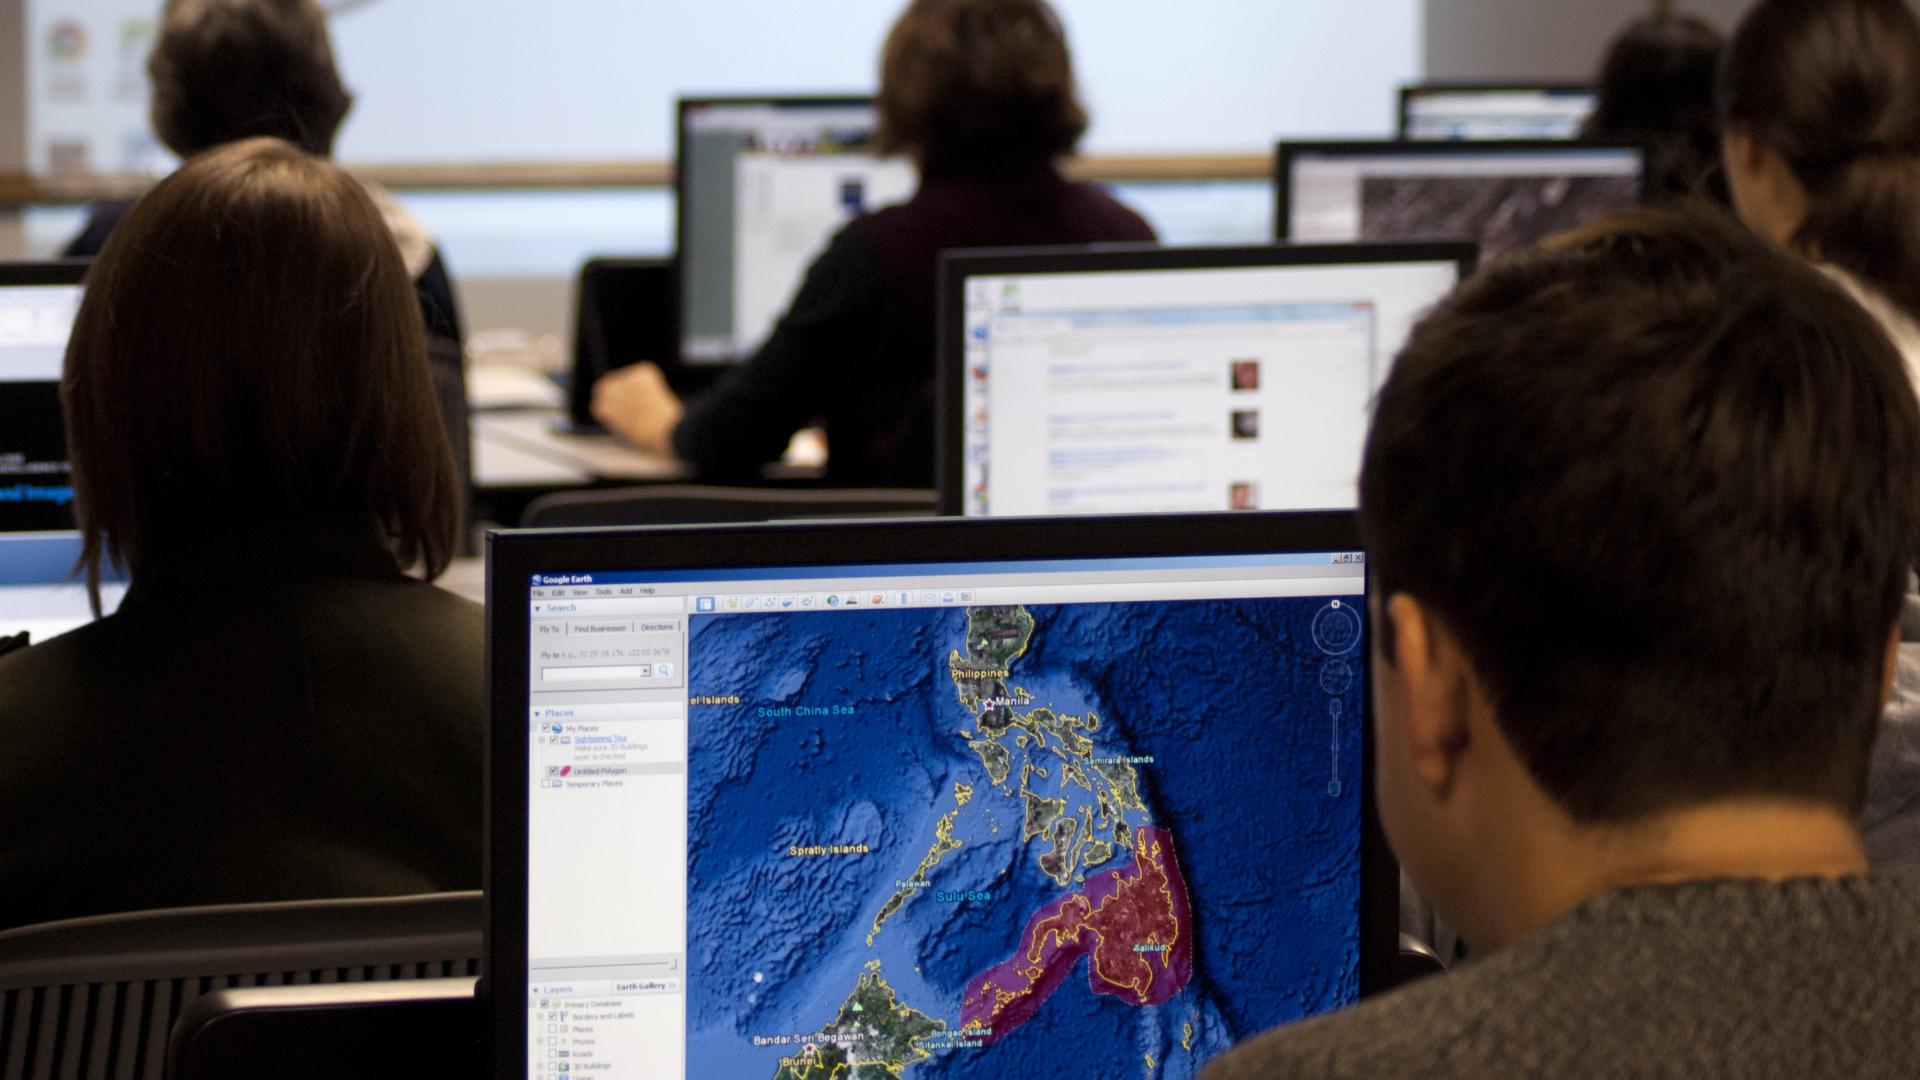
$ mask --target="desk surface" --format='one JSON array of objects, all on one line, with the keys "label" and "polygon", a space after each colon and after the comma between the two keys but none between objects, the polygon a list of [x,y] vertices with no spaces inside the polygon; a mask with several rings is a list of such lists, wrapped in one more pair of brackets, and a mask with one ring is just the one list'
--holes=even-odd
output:
[{"label": "desk surface", "polygon": [[[692,470],[672,457],[640,451],[611,435],[571,434],[556,429],[564,414],[558,410],[526,410],[478,414],[473,421],[476,446],[500,455],[496,460],[542,461],[585,478],[581,482],[599,481],[649,483],[689,480]],[[480,487],[506,486],[489,474],[476,449],[476,481]]]},{"label": "desk surface", "polygon": [[[482,490],[538,487],[556,490],[600,485],[679,483],[694,480],[693,469],[672,457],[639,450],[611,435],[572,434],[559,429],[565,413],[554,409],[529,409],[475,414],[472,421],[475,483]],[[824,465],[827,447],[818,432],[809,430],[797,434],[782,461],[767,468],[768,480],[801,481],[818,479]]]}]

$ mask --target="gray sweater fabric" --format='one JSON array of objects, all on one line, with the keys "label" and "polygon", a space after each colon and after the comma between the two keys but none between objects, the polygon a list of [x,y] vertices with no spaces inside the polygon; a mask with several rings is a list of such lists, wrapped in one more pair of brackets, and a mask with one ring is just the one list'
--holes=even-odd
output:
[{"label": "gray sweater fabric", "polygon": [[1878,877],[1769,881],[1725,880],[1629,888],[1596,896],[1539,932],[1481,960],[1339,1012],[1277,1029],[1241,1045],[1212,1062],[1202,1080],[1316,1080],[1338,1078],[1651,1078],[1702,1080],[1804,1080],[1827,1077],[1873,1080],[1920,1077],[1920,882]]}]

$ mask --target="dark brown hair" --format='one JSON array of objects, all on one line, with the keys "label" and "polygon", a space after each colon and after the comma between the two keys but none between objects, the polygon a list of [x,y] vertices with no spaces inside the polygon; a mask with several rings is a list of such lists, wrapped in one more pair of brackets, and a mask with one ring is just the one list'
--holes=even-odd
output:
[{"label": "dark brown hair", "polygon": [[914,153],[931,169],[984,169],[1046,161],[1073,153],[1088,126],[1088,117],[1078,98],[1070,55],[1059,19],[1044,0],[913,0],[889,33],[882,60],[877,146],[881,153]]},{"label": "dark brown hair", "polygon": [[330,155],[334,138],[351,102],[334,65],[324,13],[313,0],[169,0],[147,65],[152,84],[151,117],[156,134],[175,154],[186,157],[230,141],[255,136],[279,137],[321,157]]},{"label": "dark brown hair", "polygon": [[1724,41],[1720,32],[1697,18],[1660,13],[1635,20],[1616,38],[1606,53],[1597,76],[1595,109],[1583,126],[1582,135],[1591,138],[1639,138],[1651,141],[1649,191],[1657,198],[1705,196],[1726,204],[1728,200],[1719,171],[1719,137],[1714,95],[1715,72]]},{"label": "dark brown hair", "polygon": [[445,568],[457,539],[459,511],[452,457],[429,379],[421,318],[410,281],[382,217],[359,184],[337,168],[276,139],[237,142],[192,159],[142,197],[112,235],[91,270],[66,357],[63,398],[86,576],[96,594],[103,559],[139,578],[210,524],[343,511],[369,511],[383,522],[400,563],[436,575]]},{"label": "dark brown hair", "polygon": [[1757,141],[1780,154],[1810,197],[1810,212],[1791,241],[1803,253],[1851,272],[1913,318],[1920,318],[1920,22],[1903,0],[1763,0],[1743,19],[1728,46],[1718,79],[1719,106],[1725,127],[1745,127]]},{"label": "dark brown hair", "polygon": [[1712,211],[1644,210],[1493,263],[1420,322],[1381,391],[1362,466],[1360,519],[1378,595],[1412,595],[1457,635],[1496,706],[1498,723],[1543,789],[1578,820],[1615,823],[1724,797],[1801,797],[1859,811],[1880,709],[1884,656],[1920,541],[1920,411],[1899,356],[1874,321],[1827,277]]}]

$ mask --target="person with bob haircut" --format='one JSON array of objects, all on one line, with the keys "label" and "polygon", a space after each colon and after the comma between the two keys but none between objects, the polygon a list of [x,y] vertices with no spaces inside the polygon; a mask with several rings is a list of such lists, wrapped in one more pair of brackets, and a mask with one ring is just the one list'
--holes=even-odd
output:
[{"label": "person with bob haircut", "polygon": [[[1717,82],[1725,167],[1737,213],[1762,238],[1811,262],[1848,291],[1875,318],[1903,356],[1910,377],[1920,386],[1920,20],[1903,0],[1761,0],[1734,30]],[[1920,582],[1915,582],[1905,603],[1901,657],[1892,701],[1883,721],[1862,821],[1874,868],[1920,878]]]},{"label": "person with bob haircut", "polygon": [[1644,139],[1652,146],[1648,190],[1657,201],[1697,197],[1727,205],[1730,199],[1719,165],[1719,137],[1714,93],[1716,69],[1724,41],[1720,32],[1698,18],[1663,11],[1631,22],[1608,48],[1596,76],[1596,107],[1581,129],[1582,138]]},{"label": "person with bob haircut", "polygon": [[1492,263],[1419,322],[1380,393],[1362,464],[1360,522],[1371,573],[1376,799],[1384,829],[1410,880],[1475,949],[1475,963],[1252,1040],[1211,1063],[1205,1079],[1425,1077],[1906,1078],[1915,1072],[1913,1017],[1920,1016],[1920,883],[1870,873],[1858,824],[1878,714],[1889,691],[1903,590],[1920,538],[1920,408],[1887,337],[1836,283],[1709,210],[1643,209]]},{"label": "person with bob haircut", "polygon": [[781,455],[796,431],[819,421],[829,442],[828,478],[843,485],[931,487],[934,481],[936,302],[938,255],[948,249],[1154,240],[1146,222],[1092,185],[1069,182],[1058,171],[1059,160],[1073,153],[1089,122],[1077,94],[1065,33],[1045,0],[913,0],[891,31],[882,55],[877,150],[909,155],[920,169],[920,187],[910,202],[858,217],[836,235],[805,276],[796,297],[757,355],[707,393],[683,405],[655,365],[643,363],[613,373],[596,383],[593,408],[596,418],[641,448],[675,454],[711,477],[744,477]]},{"label": "person with bob haircut", "polygon": [[117,612],[0,660],[0,927],[109,912],[185,905],[417,893],[480,886],[484,690],[482,610],[402,571],[436,577],[458,543],[458,488],[427,371],[420,317],[401,257],[372,199],[344,172],[279,140],[235,142],[190,160],[137,203],[91,269],[67,353],[62,389],[85,576],[99,611],[99,581],[112,567],[130,581]]}]

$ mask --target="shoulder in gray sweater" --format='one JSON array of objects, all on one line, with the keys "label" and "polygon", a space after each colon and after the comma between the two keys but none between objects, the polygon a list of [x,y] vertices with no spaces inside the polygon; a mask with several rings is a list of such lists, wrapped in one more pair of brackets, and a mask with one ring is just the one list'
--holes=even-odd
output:
[{"label": "shoulder in gray sweater", "polygon": [[1429,1077],[1475,1080],[1522,1076],[1781,1080],[1832,1077],[1872,1080],[1920,1077],[1920,883],[1877,878],[1837,880],[1723,881],[1632,888],[1595,897],[1542,931],[1478,962],[1340,1012],[1275,1030],[1215,1059],[1203,1080]]}]

